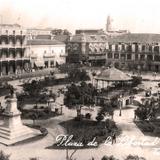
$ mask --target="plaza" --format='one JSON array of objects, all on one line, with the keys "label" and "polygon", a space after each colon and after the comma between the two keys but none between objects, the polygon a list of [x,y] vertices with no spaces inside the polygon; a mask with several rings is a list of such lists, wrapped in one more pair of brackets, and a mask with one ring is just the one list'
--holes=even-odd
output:
[{"label": "plaza", "polygon": [[76,2],[72,0],[65,0],[59,1],[55,0],[25,1],[16,0],[13,2],[10,0],[1,0],[0,11],[0,160],[159,160],[160,154],[160,41],[159,2],[148,0],[144,2],[135,0],[133,2],[125,0],[121,1],[97,0],[91,1],[77,0]]},{"label": "plaza", "polygon": [[[114,120],[116,124],[123,132],[117,137],[117,143],[111,146],[111,142],[106,143],[101,143],[99,147],[94,149],[89,149],[77,150],[73,157],[82,159],[82,158],[86,159],[90,159],[92,157],[99,159],[104,155],[113,155],[118,158],[121,159],[129,154],[129,153],[141,156],[147,159],[159,160],[159,142],[151,145],[140,144],[138,143],[140,141],[143,139],[150,142],[154,141],[156,137],[147,135],[142,132],[137,126],[134,122],[134,110],[138,107],[134,105],[129,105],[128,108],[122,108],[122,114],[123,115],[119,116],[119,109],[114,110]],[[10,158],[14,160],[15,159],[24,159],[28,159],[32,157],[37,157],[40,159],[49,159],[47,160],[54,159],[65,159],[66,155],[66,150],[56,149],[49,149],[56,141],[56,137],[61,134],[66,134],[66,130],[59,124],[72,119],[76,116],[77,112],[75,109],[69,109],[64,106],[62,115],[44,120],[38,119],[36,120],[36,124],[46,128],[49,134],[41,139],[35,139],[22,142],[16,144],[8,147],[4,145],[0,144],[2,150],[9,154],[12,153]],[[143,81],[143,86],[147,89],[151,87],[154,92],[158,92],[158,80],[160,79],[160,75],[157,74],[156,81],[151,73],[146,75],[142,75],[143,79],[148,79],[148,81]],[[86,109],[82,107],[81,113],[85,114],[89,111],[92,115],[92,117],[96,117],[99,110],[98,106],[90,110],[86,108]],[[19,86],[19,80],[9,81],[9,84],[14,85],[20,93],[23,88]],[[66,87],[62,84],[60,85],[54,85],[52,88],[56,94],[60,89]],[[63,104],[64,96],[61,92],[60,96],[56,98],[56,104]],[[144,91],[135,95],[135,99],[139,99],[146,96]],[[23,122],[25,124],[31,124],[33,123],[31,119],[24,119]],[[133,144],[134,145],[130,144],[130,139],[138,142]],[[124,137],[129,139],[124,141]],[[72,153],[72,149],[68,151]]]}]

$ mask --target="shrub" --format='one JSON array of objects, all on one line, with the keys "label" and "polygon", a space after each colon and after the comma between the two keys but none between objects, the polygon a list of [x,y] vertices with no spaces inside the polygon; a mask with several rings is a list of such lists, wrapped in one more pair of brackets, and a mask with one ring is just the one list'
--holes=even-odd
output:
[{"label": "shrub", "polygon": [[85,115],[82,114],[78,115],[76,118],[75,116],[75,121],[79,121],[83,120],[84,116]]},{"label": "shrub", "polygon": [[136,155],[129,155],[124,159],[127,160],[146,160],[144,157],[140,157]]},{"label": "shrub", "polygon": [[90,113],[86,113],[85,118],[87,119],[91,119],[91,114]]},{"label": "shrub", "polygon": [[36,157],[32,157],[32,158],[29,159],[31,160],[38,160],[40,159]]},{"label": "shrub", "polygon": [[101,160],[119,160],[117,159],[112,155],[113,156],[103,156]]},{"label": "shrub", "polygon": [[142,77],[138,76],[132,76],[132,85],[134,86],[138,86],[136,85],[141,84],[142,80]]},{"label": "shrub", "polygon": [[3,151],[0,151],[0,160],[9,160],[10,159],[10,155],[5,154]]},{"label": "shrub", "polygon": [[48,130],[46,128],[42,128],[41,126],[40,131],[44,137],[45,136],[48,134]]},{"label": "shrub", "polygon": [[110,130],[113,128],[117,127],[116,126],[115,122],[109,119],[108,118],[105,122],[106,128],[108,128]]},{"label": "shrub", "polygon": [[99,112],[96,118],[97,121],[99,122],[103,120],[104,118],[104,116],[100,113]]},{"label": "shrub", "polygon": [[36,105],[32,108],[34,109],[38,109],[38,106]]}]

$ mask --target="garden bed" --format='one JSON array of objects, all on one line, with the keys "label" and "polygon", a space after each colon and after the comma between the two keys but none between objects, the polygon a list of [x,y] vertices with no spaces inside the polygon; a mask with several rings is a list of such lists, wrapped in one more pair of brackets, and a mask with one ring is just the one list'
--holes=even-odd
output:
[{"label": "garden bed", "polygon": [[152,121],[135,121],[135,123],[138,127],[144,134],[156,137],[160,137],[160,133],[159,135],[160,131],[160,121],[159,120],[156,120]]},{"label": "garden bed", "polygon": [[[66,146],[62,145],[58,146],[57,143],[52,146],[52,148],[63,149],[61,148],[76,149],[74,148],[79,149],[97,147],[107,139],[107,137],[111,136],[112,131],[114,130],[116,133],[116,135],[119,135],[121,132],[117,127],[114,121],[109,120],[111,125],[109,129],[106,125],[106,122],[103,121],[99,122],[91,120],[84,119],[80,121],[77,121],[73,119],[68,121],[60,123],[61,126],[64,127],[67,133],[68,137],[72,135],[74,136],[70,142],[82,142],[83,146]],[[97,143],[97,146],[91,146],[87,144],[92,141],[94,138]]]}]

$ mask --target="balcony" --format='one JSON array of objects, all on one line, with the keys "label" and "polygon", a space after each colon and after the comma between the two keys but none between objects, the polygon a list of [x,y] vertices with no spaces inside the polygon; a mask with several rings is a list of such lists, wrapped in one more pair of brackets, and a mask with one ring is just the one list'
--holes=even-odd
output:
[{"label": "balcony", "polygon": [[99,60],[106,59],[106,55],[102,54],[101,55],[97,55],[93,54],[95,55],[89,55],[89,60]]},{"label": "balcony", "polygon": [[26,60],[30,60],[30,57],[20,57],[22,58],[17,57],[13,58],[15,57],[4,57],[6,58],[2,57],[4,58],[0,58],[0,61],[13,61]]},{"label": "balcony", "polygon": [[61,55],[59,56],[61,57],[67,57],[67,55],[65,54]]}]

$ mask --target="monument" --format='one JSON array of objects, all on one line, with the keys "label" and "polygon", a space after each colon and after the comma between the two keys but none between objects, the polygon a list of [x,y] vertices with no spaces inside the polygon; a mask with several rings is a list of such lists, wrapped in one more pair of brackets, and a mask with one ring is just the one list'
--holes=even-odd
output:
[{"label": "monument", "polygon": [[15,94],[14,94],[11,96],[12,97],[7,99],[7,105],[5,110],[2,115],[3,117],[3,122],[0,126],[0,143],[7,145],[15,144],[15,143],[26,140],[27,139],[34,137],[40,134],[40,133],[38,130],[32,129],[24,125],[23,124],[21,118],[21,113],[17,108],[17,99]]}]

